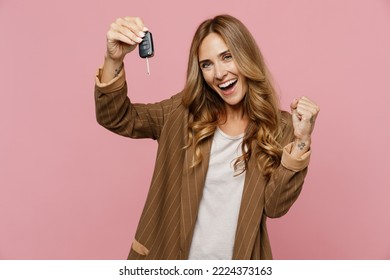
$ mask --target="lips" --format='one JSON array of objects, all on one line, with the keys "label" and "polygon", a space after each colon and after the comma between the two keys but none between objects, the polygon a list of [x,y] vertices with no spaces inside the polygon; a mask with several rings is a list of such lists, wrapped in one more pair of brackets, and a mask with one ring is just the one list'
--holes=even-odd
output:
[{"label": "lips", "polygon": [[227,81],[218,85],[219,88],[223,90],[224,90],[228,89],[232,87],[236,84],[237,80],[238,79],[233,79],[228,81]]},{"label": "lips", "polygon": [[223,95],[230,95],[234,92],[236,84],[237,84],[238,79],[231,79],[233,80],[229,80],[218,85],[218,87]]}]

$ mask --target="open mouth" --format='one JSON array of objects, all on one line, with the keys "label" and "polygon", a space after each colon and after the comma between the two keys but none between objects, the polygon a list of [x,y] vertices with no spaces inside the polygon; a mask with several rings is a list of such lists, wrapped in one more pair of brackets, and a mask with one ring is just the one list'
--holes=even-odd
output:
[{"label": "open mouth", "polygon": [[218,85],[218,87],[222,90],[228,90],[234,87],[238,80],[237,79],[233,79]]}]

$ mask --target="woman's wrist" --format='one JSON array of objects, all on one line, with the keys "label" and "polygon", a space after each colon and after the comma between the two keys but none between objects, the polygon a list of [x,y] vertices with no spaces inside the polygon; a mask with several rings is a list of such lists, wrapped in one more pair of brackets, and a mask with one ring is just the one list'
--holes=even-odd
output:
[{"label": "woman's wrist", "polygon": [[115,60],[107,56],[105,56],[104,62],[102,70],[101,82],[103,83],[107,83],[119,75],[123,68],[123,59]]},{"label": "woman's wrist", "polygon": [[311,141],[311,137],[306,137],[308,138],[296,138],[293,144],[291,155],[297,158],[298,158],[308,151],[310,150]]}]

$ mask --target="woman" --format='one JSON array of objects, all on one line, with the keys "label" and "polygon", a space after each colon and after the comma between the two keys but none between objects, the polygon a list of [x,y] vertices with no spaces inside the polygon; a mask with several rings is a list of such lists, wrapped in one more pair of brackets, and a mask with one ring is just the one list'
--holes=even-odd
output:
[{"label": "woman", "polygon": [[255,41],[245,26],[233,16],[221,15],[203,22],[198,28],[194,36],[190,51],[186,83],[183,91],[166,100],[153,104],[132,104],[128,98],[123,63],[125,55],[134,50],[148,30],[140,18],[121,18],[112,24],[107,34],[107,51],[104,63],[97,76],[95,91],[97,119],[101,125],[118,134],[133,138],[153,138],[159,142],[155,168],[147,199],[128,258],[133,259],[272,259],[266,224],[267,217],[274,218],[284,215],[296,200],[301,190],[309,163],[311,136],[319,107],[305,96],[293,101],[291,105],[292,114],[280,111],[276,95],[262,56]]}]

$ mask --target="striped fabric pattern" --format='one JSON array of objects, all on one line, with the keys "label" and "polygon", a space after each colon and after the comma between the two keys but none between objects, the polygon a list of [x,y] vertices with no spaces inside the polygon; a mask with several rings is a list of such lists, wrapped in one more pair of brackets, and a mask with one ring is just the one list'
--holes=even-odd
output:
[{"label": "striped fabric pattern", "polygon": [[[194,152],[193,148],[183,149],[187,141],[188,110],[181,103],[181,92],[166,100],[152,104],[132,104],[128,98],[124,70],[120,75],[108,84],[100,83],[98,74],[96,79],[95,94],[96,115],[98,123],[117,134],[133,138],[150,138],[158,140],[158,151],[151,184],[128,259],[187,259],[206,175],[208,167],[211,145],[211,138],[201,146],[203,162],[194,169],[189,168]],[[289,156],[290,142],[294,139],[290,113],[283,112],[283,126],[284,136],[281,144],[285,146],[282,163],[268,181],[261,175],[253,157],[249,162],[240,209],[233,254],[233,259],[273,259],[266,226],[267,217],[275,218],[284,215],[299,196],[307,170],[310,156],[310,151],[300,159],[293,159]]]}]

